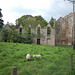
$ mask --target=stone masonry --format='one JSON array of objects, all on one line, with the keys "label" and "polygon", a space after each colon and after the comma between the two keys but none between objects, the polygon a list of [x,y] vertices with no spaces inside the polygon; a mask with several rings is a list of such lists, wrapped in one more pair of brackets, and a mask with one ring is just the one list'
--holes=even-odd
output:
[{"label": "stone masonry", "polygon": [[[72,45],[72,38],[73,34],[72,36],[73,28],[73,13],[69,13],[71,14],[64,16],[66,17],[60,17],[55,23],[54,28],[53,26],[53,29],[49,23],[46,27],[42,28],[41,29],[41,25],[39,23],[38,26],[34,29],[32,28],[30,24],[29,24],[27,29],[24,29],[21,24],[17,29],[15,30],[19,32],[20,32],[20,29],[22,29],[22,33],[28,33],[28,30],[30,27],[31,33],[32,34],[34,35],[30,38],[33,40],[33,44],[47,45],[51,46],[60,45]],[[12,29],[8,26],[10,25],[5,25],[7,26],[4,28],[8,29]],[[48,32],[48,28],[50,28],[51,32],[50,34],[46,33]],[[37,34],[38,30],[39,27],[40,31],[40,35]],[[26,38],[28,37],[24,36],[22,36]],[[1,37],[1,32],[0,35]]]},{"label": "stone masonry", "polygon": [[[30,24],[29,25],[28,27],[31,28],[31,34],[34,34],[34,37],[33,35],[31,39],[33,40],[33,44],[38,44],[38,40],[39,40],[39,44],[42,45],[46,45],[55,46],[55,29],[53,27],[52,29],[50,24],[47,25],[47,27],[43,28],[42,29],[40,24],[38,24],[38,26],[34,29],[32,28]],[[22,25],[20,25],[18,29],[16,29],[19,33],[20,28],[22,28],[22,33],[27,33],[27,30],[23,29]],[[49,26],[51,30],[51,32],[48,36],[47,32],[47,29]],[[37,31],[39,27],[40,29],[40,36],[37,35]]]},{"label": "stone masonry", "polygon": [[72,45],[72,35],[73,21],[73,14],[71,12],[70,14],[65,16],[64,18],[60,17],[56,22],[55,29],[55,33],[56,31],[55,36],[56,38],[55,39],[57,46],[58,44],[61,45]]}]

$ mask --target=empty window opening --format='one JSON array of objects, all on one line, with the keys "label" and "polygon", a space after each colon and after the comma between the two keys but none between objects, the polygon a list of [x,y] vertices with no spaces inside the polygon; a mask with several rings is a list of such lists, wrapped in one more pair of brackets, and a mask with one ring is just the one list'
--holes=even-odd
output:
[{"label": "empty window opening", "polygon": [[22,33],[22,28],[20,28],[20,33]]},{"label": "empty window opening", "polygon": [[37,31],[37,35],[40,35],[40,27],[38,27]]},{"label": "empty window opening", "polygon": [[29,26],[28,30],[28,34],[31,34],[31,28]]},{"label": "empty window opening", "polygon": [[47,35],[50,35],[51,31],[50,27],[47,27]]}]

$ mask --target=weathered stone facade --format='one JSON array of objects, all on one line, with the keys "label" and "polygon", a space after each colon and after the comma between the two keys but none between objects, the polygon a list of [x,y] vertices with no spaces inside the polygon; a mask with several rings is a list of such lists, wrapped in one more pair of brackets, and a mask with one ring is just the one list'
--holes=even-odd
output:
[{"label": "weathered stone facade", "polygon": [[[20,26],[16,29],[16,31],[24,33],[28,33],[29,27],[31,31],[31,35],[32,34],[34,35],[30,38],[33,40],[33,44],[48,45],[52,46],[59,45],[72,45],[72,39],[73,25],[73,15],[71,12],[70,14],[64,17],[60,17],[55,23],[54,27],[52,28],[50,24],[47,25],[47,27],[41,28],[41,27],[40,23],[35,29],[32,28],[30,24],[29,25],[27,29],[24,29],[21,24]],[[7,26],[4,28],[8,29],[12,29],[8,26],[10,25],[5,25]],[[38,27],[40,30],[40,35],[38,35],[37,31],[38,33],[38,31]],[[48,29],[49,27],[51,31],[49,35],[48,33]],[[22,36],[26,38],[28,37],[24,36]],[[1,37],[1,32],[0,35]],[[17,24],[18,26],[18,23]]]},{"label": "weathered stone facade", "polygon": [[56,22],[55,29],[55,38],[56,36],[55,40],[57,45],[59,44],[60,45],[72,45],[72,35],[73,21],[73,14],[71,12],[70,14],[64,17],[65,18],[60,17]]},{"label": "weathered stone facade", "polygon": [[[30,24],[29,23],[29,27],[28,28],[31,28],[31,34],[35,35],[34,36],[33,35],[31,39],[33,40],[33,44],[47,45],[54,46],[55,46],[55,30],[56,29],[52,28],[50,24],[47,25],[47,27],[43,28],[42,29],[40,24],[34,29],[32,28]],[[25,28],[24,30],[21,24],[18,29],[15,29],[19,32],[20,32],[20,28],[22,28],[22,33],[27,33],[27,30],[29,29],[25,30]],[[48,34],[47,33],[48,26],[51,30],[51,32],[52,33]],[[40,35],[37,35],[38,28],[40,28]],[[39,41],[39,42],[38,43],[38,41]]]}]

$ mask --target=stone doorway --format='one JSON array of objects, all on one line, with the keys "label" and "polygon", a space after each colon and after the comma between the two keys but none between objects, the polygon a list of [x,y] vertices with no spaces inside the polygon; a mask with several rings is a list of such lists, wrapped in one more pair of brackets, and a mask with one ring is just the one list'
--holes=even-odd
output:
[{"label": "stone doorway", "polygon": [[40,45],[40,39],[37,39],[37,44]]}]

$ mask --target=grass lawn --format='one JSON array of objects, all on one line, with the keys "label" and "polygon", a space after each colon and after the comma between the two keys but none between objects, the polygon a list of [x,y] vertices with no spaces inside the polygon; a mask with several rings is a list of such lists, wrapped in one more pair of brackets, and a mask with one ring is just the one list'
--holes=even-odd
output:
[{"label": "grass lawn", "polygon": [[[16,66],[18,71],[17,70],[18,75],[75,75],[74,72],[75,74],[75,50],[72,49],[72,46],[48,46],[38,45],[30,44],[32,45],[28,44],[24,44],[14,43],[10,43],[0,42],[0,75],[11,75],[11,70],[12,66]],[[73,71],[70,71],[70,54],[73,53]],[[32,56],[37,54],[41,54],[42,56],[42,58],[40,59],[34,59]],[[31,61],[27,62],[25,57],[28,52],[31,56]]]}]

